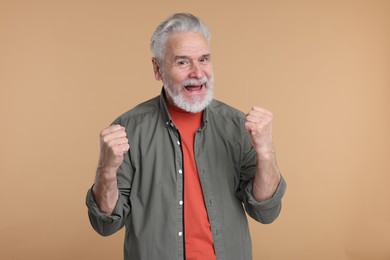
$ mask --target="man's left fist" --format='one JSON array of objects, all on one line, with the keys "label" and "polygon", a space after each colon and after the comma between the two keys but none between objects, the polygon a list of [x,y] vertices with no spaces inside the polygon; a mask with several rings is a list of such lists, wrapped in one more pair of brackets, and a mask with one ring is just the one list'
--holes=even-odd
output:
[{"label": "man's left fist", "polygon": [[273,114],[269,111],[263,108],[254,106],[246,115],[246,121],[245,126],[246,130],[250,133],[251,139],[251,143],[258,156],[267,156],[273,153],[272,128],[272,124]]}]

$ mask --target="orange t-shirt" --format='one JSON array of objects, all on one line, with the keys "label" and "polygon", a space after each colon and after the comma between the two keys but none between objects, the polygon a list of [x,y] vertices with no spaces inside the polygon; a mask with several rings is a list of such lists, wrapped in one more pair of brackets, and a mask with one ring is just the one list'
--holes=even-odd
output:
[{"label": "orange t-shirt", "polygon": [[216,258],[210,225],[205,205],[201,186],[194,156],[194,141],[196,131],[200,128],[202,121],[202,112],[196,113],[191,113],[187,112],[168,104],[168,109],[172,119],[180,134],[181,139],[184,165],[184,222],[185,250],[186,260],[215,260]]}]

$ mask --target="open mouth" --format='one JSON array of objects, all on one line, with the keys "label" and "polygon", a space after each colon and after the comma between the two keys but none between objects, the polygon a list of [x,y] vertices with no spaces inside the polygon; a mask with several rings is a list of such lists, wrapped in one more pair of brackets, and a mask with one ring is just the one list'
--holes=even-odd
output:
[{"label": "open mouth", "polygon": [[204,86],[204,84],[200,85],[193,85],[185,86],[185,89],[188,91],[200,91]]}]

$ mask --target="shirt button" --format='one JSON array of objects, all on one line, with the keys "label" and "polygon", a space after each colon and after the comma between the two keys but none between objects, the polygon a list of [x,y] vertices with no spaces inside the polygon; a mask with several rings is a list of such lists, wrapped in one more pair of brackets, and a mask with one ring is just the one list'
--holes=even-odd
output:
[{"label": "shirt button", "polygon": [[177,143],[180,147],[180,141],[177,141]]},{"label": "shirt button", "polygon": [[181,237],[183,234],[181,231],[177,233],[179,234],[178,235]]},{"label": "shirt button", "polygon": [[183,205],[183,201],[181,199],[179,202],[179,205]]},{"label": "shirt button", "polygon": [[183,172],[180,168],[178,172],[180,174],[182,174]]}]

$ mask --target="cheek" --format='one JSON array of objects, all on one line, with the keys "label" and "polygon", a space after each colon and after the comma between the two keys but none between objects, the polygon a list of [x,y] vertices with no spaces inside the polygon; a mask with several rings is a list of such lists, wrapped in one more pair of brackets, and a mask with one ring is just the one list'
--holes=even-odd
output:
[{"label": "cheek", "polygon": [[204,71],[204,72],[207,76],[209,79],[213,74],[213,68],[210,64],[209,66],[205,67],[203,71]]},{"label": "cheek", "polygon": [[174,84],[179,84],[179,85],[183,83],[187,78],[187,74],[182,72],[176,72],[171,75],[171,79]]}]

